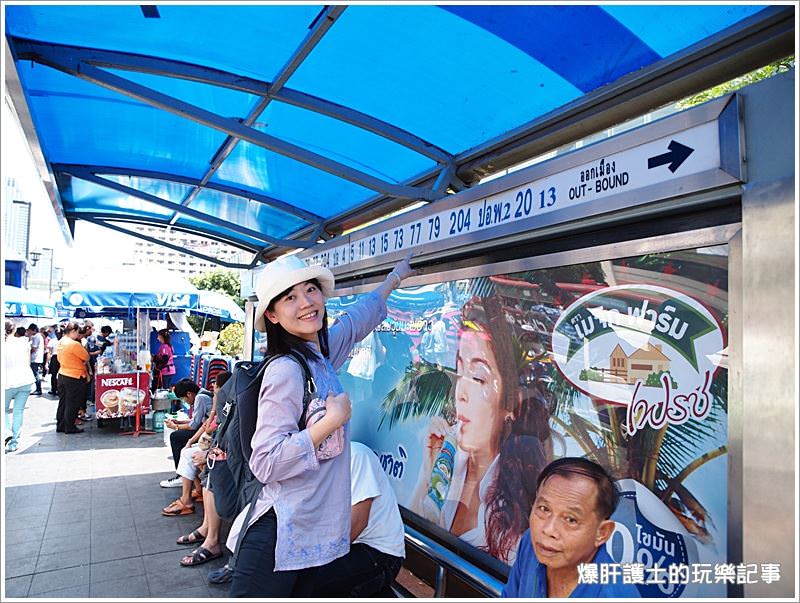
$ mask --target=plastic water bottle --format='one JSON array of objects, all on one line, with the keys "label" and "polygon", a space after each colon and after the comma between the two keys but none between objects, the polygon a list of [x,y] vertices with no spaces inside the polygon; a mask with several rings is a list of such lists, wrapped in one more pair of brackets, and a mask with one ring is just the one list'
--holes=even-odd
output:
[{"label": "plastic water bottle", "polygon": [[153,413],[153,429],[158,432],[164,432],[164,423],[166,412],[163,410],[158,410]]},{"label": "plastic water bottle", "polygon": [[441,449],[434,462],[432,469],[425,503],[429,509],[436,514],[440,513],[446,499],[453,476],[455,451],[456,447],[454,434],[448,433],[446,436]]},{"label": "plastic water bottle", "polygon": [[149,365],[150,361],[150,356],[149,352],[145,348],[143,344],[141,348],[137,354],[137,370],[145,370],[145,367]]}]

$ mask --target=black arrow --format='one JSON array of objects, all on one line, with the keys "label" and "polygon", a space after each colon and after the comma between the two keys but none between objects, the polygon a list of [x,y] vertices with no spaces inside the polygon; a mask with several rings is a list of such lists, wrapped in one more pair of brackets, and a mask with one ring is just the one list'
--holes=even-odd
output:
[{"label": "black arrow", "polygon": [[668,169],[674,173],[690,155],[695,150],[673,140],[668,145],[669,152],[649,158],[648,159],[648,169],[652,169],[659,166],[669,163]]}]

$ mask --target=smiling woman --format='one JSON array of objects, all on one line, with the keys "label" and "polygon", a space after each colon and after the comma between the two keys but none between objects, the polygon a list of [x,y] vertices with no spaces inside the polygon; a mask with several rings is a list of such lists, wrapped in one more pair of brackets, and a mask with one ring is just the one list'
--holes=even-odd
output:
[{"label": "smiling woman", "polygon": [[[520,537],[525,530],[539,472],[552,456],[548,422],[553,398],[541,381],[525,378],[526,353],[506,318],[499,297],[472,298],[465,306],[462,314],[456,362],[457,378],[455,389],[456,425],[450,426],[440,417],[434,417],[429,426],[422,469],[412,502],[412,510],[443,527],[467,542],[508,563],[512,563]],[[441,457],[449,449],[455,449],[444,472]]]},{"label": "smiling woman", "polygon": [[249,467],[263,487],[233,524],[227,546],[238,551],[231,587],[230,596],[269,597],[308,596],[314,584],[312,568],[328,565],[348,552],[350,536],[350,427],[351,404],[336,375],[357,342],[365,338],[386,316],[386,298],[411,272],[408,255],[371,294],[349,308],[329,330],[325,301],[334,292],[334,275],[325,267],[307,266],[304,261],[291,254],[268,264],[257,284],[256,328],[267,333],[267,357],[276,357],[264,368]]}]

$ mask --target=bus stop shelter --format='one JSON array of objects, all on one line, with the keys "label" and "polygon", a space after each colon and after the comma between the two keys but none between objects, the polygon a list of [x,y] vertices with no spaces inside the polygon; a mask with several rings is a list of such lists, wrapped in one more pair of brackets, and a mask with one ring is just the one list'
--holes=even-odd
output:
[{"label": "bus stop shelter", "polygon": [[[159,243],[129,229],[132,224],[149,224],[201,234],[252,252],[250,263],[222,265],[249,269],[246,294],[264,263],[290,251],[335,270],[339,295],[358,294],[411,248],[421,273],[412,286],[465,282],[474,289],[488,283],[522,313],[534,312],[525,300],[541,283],[514,288],[519,274],[600,260],[612,262],[571,280],[559,276],[551,295],[581,294],[588,304],[603,278],[634,283],[649,255],[691,249],[704,257],[724,250],[726,318],[704,314],[701,291],[694,295],[696,315],[724,322],[712,372],[721,367],[725,349],[727,493],[725,558],[729,563],[776,562],[783,568],[780,582],[728,585],[728,595],[791,597],[795,584],[794,517],[795,469],[769,460],[794,458],[796,446],[794,427],[794,277],[795,221],[794,71],[743,91],[585,147],[587,138],[795,52],[797,15],[792,4],[501,6],[164,5],[6,5],[6,88],[67,241],[79,219]],[[433,530],[410,539],[436,563],[436,594],[445,594],[448,574],[480,589],[507,569]],[[484,179],[534,159],[534,165],[489,181]],[[693,274],[685,278],[721,292],[722,281],[707,282]],[[406,513],[413,530],[427,527]],[[712,277],[719,265],[702,260]],[[526,323],[531,333],[548,321]]]}]

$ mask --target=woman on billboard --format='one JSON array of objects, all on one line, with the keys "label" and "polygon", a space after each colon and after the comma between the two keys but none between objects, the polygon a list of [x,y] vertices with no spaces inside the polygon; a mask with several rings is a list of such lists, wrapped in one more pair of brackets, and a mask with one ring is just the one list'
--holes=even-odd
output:
[{"label": "woman on billboard", "polygon": [[539,472],[552,458],[552,447],[548,422],[553,400],[543,382],[533,378],[528,352],[509,321],[499,298],[494,296],[483,299],[475,297],[464,306],[459,332],[456,365],[455,403],[457,422],[452,426],[439,416],[433,418],[429,426],[423,454],[423,465],[411,505],[412,510],[476,547],[507,563],[513,562],[520,537],[526,530]]}]

